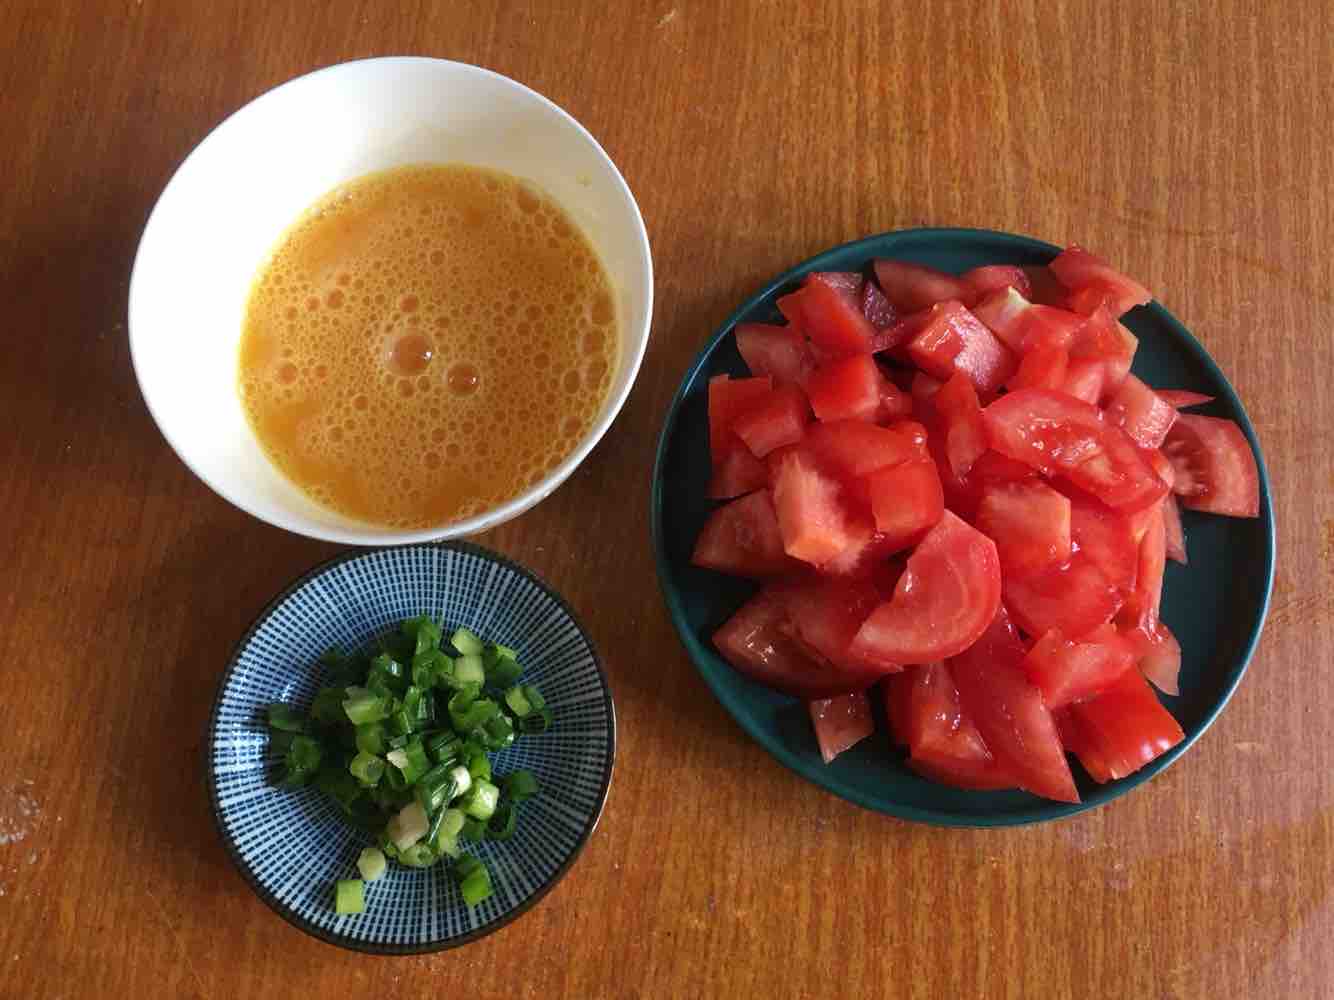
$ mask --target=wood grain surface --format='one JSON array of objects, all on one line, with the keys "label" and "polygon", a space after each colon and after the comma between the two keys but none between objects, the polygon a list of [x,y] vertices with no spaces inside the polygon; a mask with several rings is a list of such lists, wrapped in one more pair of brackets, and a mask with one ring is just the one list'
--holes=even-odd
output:
[{"label": "wood grain surface", "polygon": [[[0,513],[0,996],[7,998],[469,995],[596,997],[1334,997],[1334,672],[1334,391],[1334,170],[1332,13],[1329,2],[816,2],[212,2],[9,0],[0,15]],[[579,611],[609,664],[622,728],[616,777],[602,824],[572,874],[535,909],[491,938],[455,953],[392,960],[353,956],[302,935],[265,909],[229,863],[212,827],[198,769],[206,716],[228,653],[253,615],[292,578],[338,550],[254,521],[210,492],[171,452],[144,409],[130,366],[125,324],[128,271],[147,212],[181,158],[225,115],[287,78],[342,59],[413,52],[479,63],[525,82],[569,110],[601,140],[639,199],[654,247],[658,306],[642,374],[619,420],[578,473],[545,503],[482,539],[542,574]],[[847,804],[797,779],[747,738],[709,694],[673,635],[654,580],[647,515],[651,458],[660,423],[689,358],[733,307],[775,273],[823,248],[866,234],[921,224],[979,226],[1086,243],[1144,281],[1202,339],[1245,400],[1263,443],[1275,489],[1280,557],[1272,614],[1249,673],[1226,713],[1179,765],[1107,808],[1037,828],[957,832],[901,823]]]}]

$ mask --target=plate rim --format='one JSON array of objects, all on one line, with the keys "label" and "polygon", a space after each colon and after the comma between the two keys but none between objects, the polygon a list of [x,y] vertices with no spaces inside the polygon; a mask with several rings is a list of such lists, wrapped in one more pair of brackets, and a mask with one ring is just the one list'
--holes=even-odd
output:
[{"label": "plate rim", "polygon": [[[1260,487],[1264,586],[1256,617],[1230,668],[1220,696],[1193,731],[1164,755],[1128,777],[1100,786],[1100,796],[1077,803],[1060,803],[1031,795],[1033,807],[991,815],[976,815],[902,804],[864,793],[799,756],[737,710],[732,695],[715,682],[713,672],[722,661],[693,634],[672,580],[663,527],[665,461],[686,396],[715,350],[743,318],[780,289],[848,251],[863,251],[868,262],[873,256],[894,257],[894,243],[919,239],[949,241],[990,241],[1056,257],[1063,248],[1030,236],[981,228],[951,227],[913,227],[882,232],[826,248],[765,283],[717,327],[692,359],[673,397],[658,437],[650,492],[650,525],[658,583],[673,626],[691,662],[731,718],[772,757],[810,783],[859,806],[901,819],[940,827],[985,828],[1023,826],[1065,818],[1104,806],[1133,790],[1173,764],[1207,732],[1230,701],[1247,670],[1267,621],[1275,577],[1276,535],[1271,485],[1263,452],[1248,414],[1231,382],[1192,332],[1155,298],[1146,307],[1222,388],[1221,399],[1246,437],[1255,456]],[[718,662],[705,669],[705,658]]]},{"label": "plate rim", "polygon": [[[605,812],[615,765],[618,725],[610,681],[596,646],[570,604],[540,577],[513,559],[479,545],[461,540],[443,540],[352,549],[323,561],[292,580],[258,612],[231,651],[215,691],[201,753],[212,821],[231,863],[258,897],[275,913],[297,929],[325,943],[359,953],[389,956],[416,955],[452,950],[491,935],[529,911],[563,880],[585,849]],[[520,904],[464,935],[416,944],[363,941],[320,927],[289,908],[260,882],[239,852],[224,823],[212,761],[212,752],[222,700],[236,671],[241,653],[272,614],[306,584],[345,563],[389,552],[395,553],[418,549],[455,550],[492,562],[518,573],[555,601],[586,643],[602,689],[608,721],[608,748],[597,804],[571,851],[549,878]]]}]

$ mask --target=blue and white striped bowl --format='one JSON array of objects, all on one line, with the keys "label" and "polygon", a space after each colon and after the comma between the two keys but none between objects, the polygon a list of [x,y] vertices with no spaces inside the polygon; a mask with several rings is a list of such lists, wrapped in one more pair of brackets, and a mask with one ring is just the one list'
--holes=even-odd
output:
[{"label": "blue and white striped bowl", "polygon": [[[220,686],[209,726],[207,777],[216,823],[234,862],[262,899],[290,923],[325,941],[355,950],[393,954],[417,953],[458,946],[499,928],[534,905],[568,870],[597,824],[609,789],[615,749],[615,716],[608,683],[592,644],[563,600],[527,571],[500,556],[468,543],[409,546],[349,554],[322,565],[289,586],[262,614],[240,642]],[[322,683],[317,658],[330,646],[356,650],[409,616],[430,613],[451,628],[464,625],[489,640],[516,648],[527,679],[541,688],[555,719],[548,733],[521,739],[494,757],[499,773],[526,767],[537,774],[542,792],[523,806],[512,839],[470,846],[491,870],[495,894],[475,908],[466,907],[444,863],[422,871],[391,864],[387,875],[367,886],[365,913],[339,917],[332,906],[335,881],[356,876],[356,855],[373,839],[345,824],[332,804],[314,789],[284,790],[268,782],[272,765],[263,711],[275,700],[307,705]]]}]

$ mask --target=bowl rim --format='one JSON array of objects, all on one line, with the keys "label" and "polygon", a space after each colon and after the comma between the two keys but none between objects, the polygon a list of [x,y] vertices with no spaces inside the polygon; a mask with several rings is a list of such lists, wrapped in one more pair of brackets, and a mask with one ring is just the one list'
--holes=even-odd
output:
[{"label": "bowl rim", "polygon": [[874,234],[825,249],[765,283],[720,324],[691,361],[673,397],[658,438],[651,485],[650,524],[658,582],[673,625],[694,667],[735,722],[771,756],[807,781],[854,804],[904,820],[945,827],[982,828],[1021,826],[1069,817],[1107,804],[1147,781],[1175,762],[1209,729],[1235,693],[1257,647],[1268,613],[1275,578],[1276,534],[1271,485],[1264,456],[1251,421],[1235,389],[1205,348],[1178,319],[1155,298],[1147,307],[1190,356],[1221,388],[1219,399],[1232,414],[1255,454],[1260,490],[1260,521],[1263,527],[1263,592],[1254,620],[1231,663],[1219,697],[1183,741],[1132,775],[1100,786],[1103,795],[1077,803],[1061,803],[1032,796],[1034,805],[1021,811],[987,815],[964,814],[946,809],[916,807],[869,795],[797,755],[738,709],[744,699],[724,689],[704,663],[711,661],[731,669],[694,634],[672,577],[663,524],[665,464],[683,403],[715,350],[737,325],[776,292],[812,271],[827,269],[836,258],[855,250],[869,263],[884,240],[918,241],[985,240],[1054,257],[1063,248],[1029,236],[980,228],[952,227],[911,227]]},{"label": "bowl rim", "polygon": [[[620,414],[636,382],[651,335],[655,292],[651,243],[639,204],[618,166],[591,132],[567,110],[537,91],[494,70],[461,61],[413,55],[367,57],[330,64],[288,79],[254,96],[213,126],[179,163],[155,200],[136,247],[126,298],[127,335],[131,363],[140,394],[157,428],[179,459],[202,482],[222,498],[258,520],[305,537],[367,547],[414,544],[472,536],[522,514],[557,490],[600,442]],[[613,184],[629,209],[634,235],[644,254],[638,277],[646,293],[642,327],[634,331],[633,347],[627,355],[627,378],[619,394],[609,396],[605,414],[556,468],[512,499],[470,517],[441,526],[401,533],[380,526],[343,527],[310,523],[305,517],[281,512],[271,518],[258,513],[249,502],[244,502],[230,485],[204,475],[183,451],[183,437],[168,427],[155,406],[141,360],[142,344],[136,333],[135,317],[144,294],[142,277],[145,252],[160,225],[163,203],[193,163],[222,138],[255,106],[292,87],[306,84],[314,78],[342,73],[367,64],[387,64],[447,67],[486,77],[529,98],[572,127],[610,171]]]},{"label": "bowl rim", "polygon": [[[616,755],[618,726],[610,682],[598,651],[577,615],[563,597],[533,572],[504,555],[467,541],[435,541],[402,546],[390,546],[353,550],[324,561],[301,574],[260,610],[233,648],[214,695],[202,749],[202,761],[213,824],[231,862],[249,886],[272,911],[299,930],[326,943],[360,953],[383,955],[416,955],[451,950],[486,937],[529,911],[563,880],[582,853],[601,820],[609,796]],[[551,876],[529,897],[494,920],[458,937],[421,944],[400,944],[360,941],[319,927],[288,908],[259,880],[241,855],[225,825],[214,774],[212,749],[223,699],[236,670],[241,653],[273,613],[304,585],[346,562],[409,548],[430,548],[459,551],[489,561],[518,573],[555,601],[587,645],[601,685],[608,722],[608,750],[596,805],[570,852]]]}]

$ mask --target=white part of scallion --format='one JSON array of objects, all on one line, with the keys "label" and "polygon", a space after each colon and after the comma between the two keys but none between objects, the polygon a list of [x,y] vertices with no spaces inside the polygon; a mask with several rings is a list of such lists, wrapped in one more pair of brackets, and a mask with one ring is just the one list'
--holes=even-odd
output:
[{"label": "white part of scallion", "polygon": [[467,767],[463,765],[459,765],[451,769],[450,776],[453,780],[455,784],[454,794],[453,798],[456,799],[468,791],[472,784],[472,777]]},{"label": "white part of scallion", "polygon": [[399,851],[404,851],[422,839],[429,831],[430,826],[428,817],[421,805],[414,800],[404,807],[390,819],[386,827],[386,834]]},{"label": "white part of scallion", "polygon": [[385,855],[377,847],[367,847],[361,851],[357,861],[357,867],[363,879],[367,882],[374,882],[383,876],[387,867]]}]

